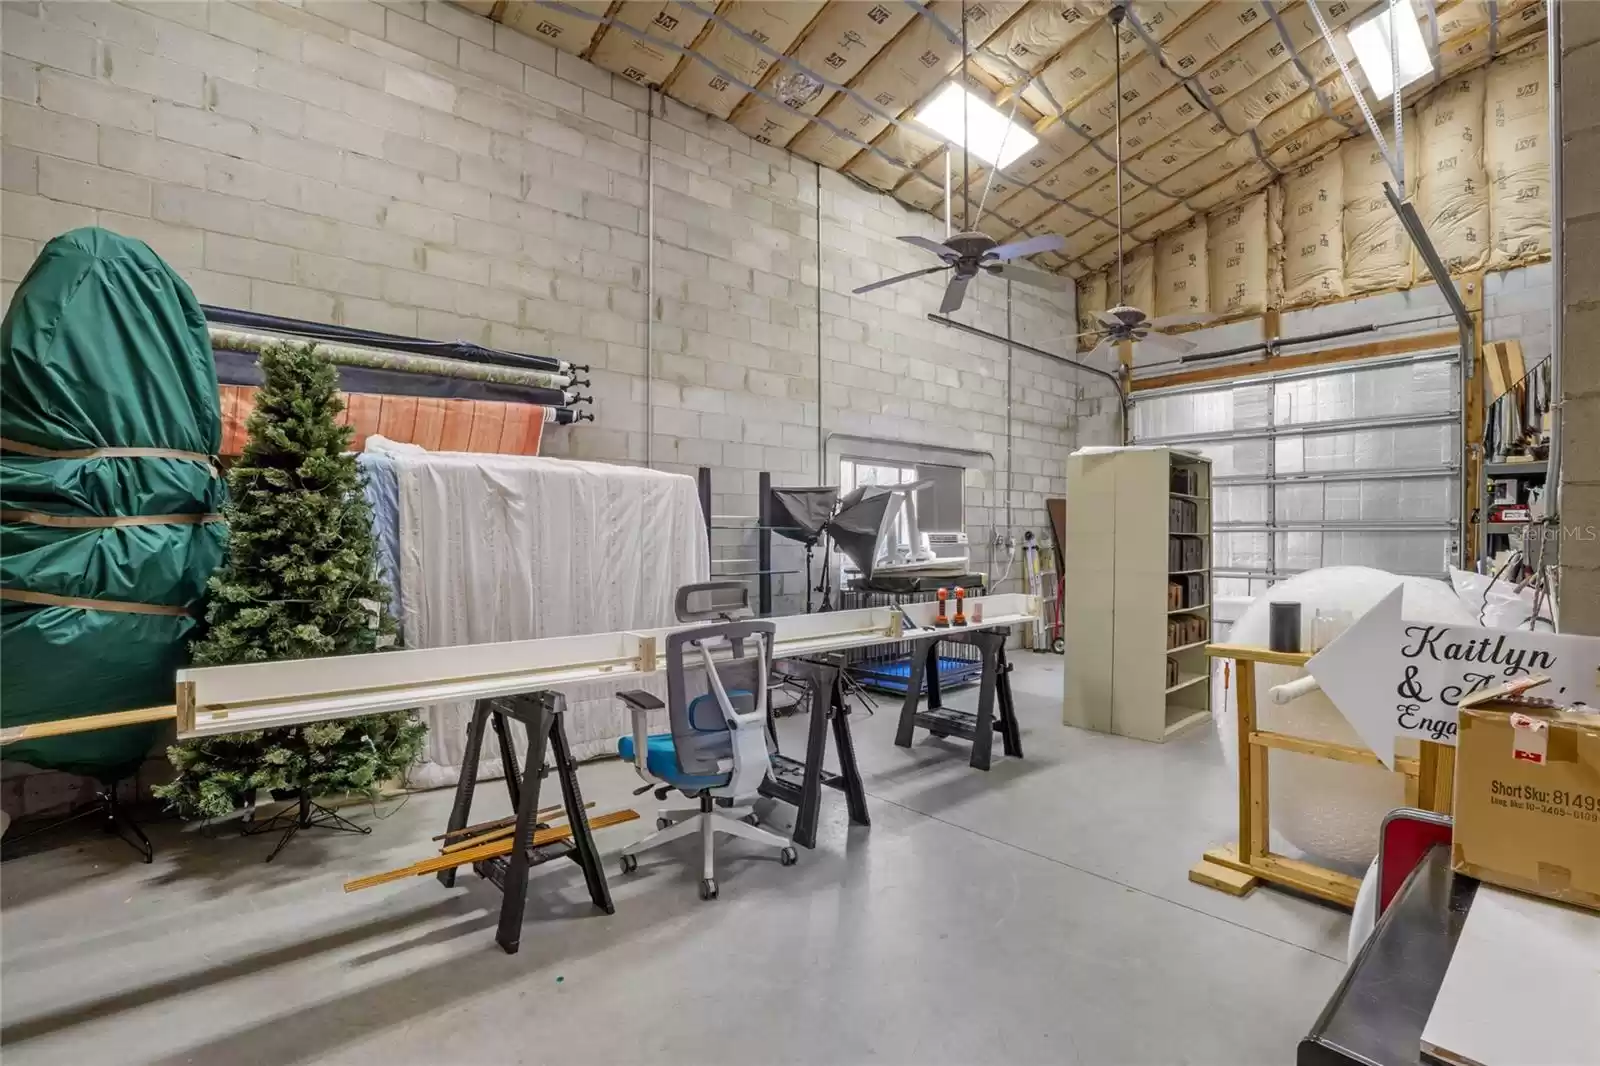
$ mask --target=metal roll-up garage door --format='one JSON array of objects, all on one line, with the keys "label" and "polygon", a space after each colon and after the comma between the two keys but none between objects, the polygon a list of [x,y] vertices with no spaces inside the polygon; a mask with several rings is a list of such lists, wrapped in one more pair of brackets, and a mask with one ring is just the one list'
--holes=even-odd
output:
[{"label": "metal roll-up garage door", "polygon": [[1214,487],[1213,603],[1219,639],[1249,600],[1283,577],[1327,565],[1363,565],[1411,575],[1445,578],[1461,546],[1462,434],[1459,353],[1440,350],[1133,393],[1133,443],[1171,445],[1202,453],[1213,461]]}]

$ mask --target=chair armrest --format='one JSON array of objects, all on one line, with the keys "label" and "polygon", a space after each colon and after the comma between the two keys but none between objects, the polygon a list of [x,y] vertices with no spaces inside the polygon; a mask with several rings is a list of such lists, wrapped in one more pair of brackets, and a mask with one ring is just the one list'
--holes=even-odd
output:
[{"label": "chair armrest", "polygon": [[648,770],[648,715],[650,711],[662,708],[666,705],[655,694],[642,690],[629,690],[617,693],[618,698],[629,707],[631,714],[631,731],[634,744],[634,766],[639,777],[648,783],[659,784],[660,780]]},{"label": "chair armrest", "polygon": [[660,709],[665,706],[662,700],[650,692],[642,690],[629,690],[617,693],[617,697],[631,708],[644,711]]}]

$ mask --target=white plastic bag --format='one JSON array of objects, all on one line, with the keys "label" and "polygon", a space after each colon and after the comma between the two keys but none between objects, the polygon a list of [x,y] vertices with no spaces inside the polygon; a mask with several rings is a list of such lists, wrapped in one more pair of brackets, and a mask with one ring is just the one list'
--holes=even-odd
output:
[{"label": "white plastic bag", "polygon": [[1532,587],[1518,589],[1514,583],[1503,578],[1496,580],[1491,576],[1452,568],[1450,572],[1452,586],[1465,607],[1487,628],[1507,630],[1524,629],[1554,632],[1550,597],[1543,596],[1538,599],[1538,620],[1530,625],[1535,609],[1535,591]]}]

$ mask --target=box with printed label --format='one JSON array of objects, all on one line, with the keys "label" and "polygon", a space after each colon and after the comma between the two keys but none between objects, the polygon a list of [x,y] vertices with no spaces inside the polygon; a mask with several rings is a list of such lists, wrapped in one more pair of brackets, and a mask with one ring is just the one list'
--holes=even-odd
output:
[{"label": "box with printed label", "polygon": [[1501,886],[1600,910],[1600,714],[1568,707],[1530,694],[1545,678],[1524,678],[1467,698],[1459,706],[1454,805],[1452,869]]}]

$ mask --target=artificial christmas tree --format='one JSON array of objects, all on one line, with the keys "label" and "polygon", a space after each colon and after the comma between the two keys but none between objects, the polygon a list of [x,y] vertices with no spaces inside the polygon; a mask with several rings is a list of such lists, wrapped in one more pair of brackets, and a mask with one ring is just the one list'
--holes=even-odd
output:
[{"label": "artificial christmas tree", "polygon": [[[194,666],[219,665],[373,652],[395,644],[395,625],[387,610],[388,591],[377,578],[374,535],[354,456],[347,453],[351,431],[336,421],[342,409],[335,369],[316,354],[315,345],[284,342],[264,349],[261,359],[264,381],[247,425],[248,443],[230,473],[228,560],[209,582],[208,632],[191,651]],[[341,793],[375,794],[382,782],[403,772],[418,756],[425,727],[406,711],[284,729],[229,735],[179,743],[168,751],[178,776],[156,791],[187,816],[219,817],[230,813],[255,794],[295,792],[298,806],[252,832],[284,827],[284,834],[269,861],[299,829],[316,826],[368,833],[313,801],[314,796]]]}]

